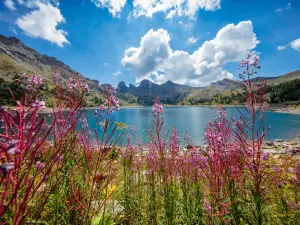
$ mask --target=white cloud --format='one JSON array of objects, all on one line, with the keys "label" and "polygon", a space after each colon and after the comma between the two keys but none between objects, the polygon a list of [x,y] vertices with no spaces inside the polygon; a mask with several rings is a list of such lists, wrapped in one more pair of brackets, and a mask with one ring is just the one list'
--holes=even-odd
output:
[{"label": "white cloud", "polygon": [[113,76],[117,76],[121,75],[121,71],[118,71],[112,74]]},{"label": "white cloud", "polygon": [[136,74],[137,81],[141,80],[145,77],[150,75],[150,73],[156,70],[164,63],[167,58],[169,58],[172,53],[172,49],[171,49],[169,44],[170,40],[170,36],[166,30],[162,29],[155,31],[151,29],[141,40],[139,49],[133,47],[126,50],[124,54],[124,58],[122,60],[122,64],[128,68],[134,70]]},{"label": "white cloud", "polygon": [[[49,4],[53,5],[57,7],[59,6],[59,0],[16,0],[14,1],[20,5],[20,6],[24,6],[28,8],[32,8],[36,7],[37,3],[41,2],[39,3]],[[12,1],[14,0],[6,0],[4,1],[10,1],[14,3],[12,4],[16,4]]]},{"label": "white cloud", "polygon": [[299,38],[295,40],[290,43],[291,48],[292,48],[296,51],[300,52],[300,38]]},{"label": "white cloud", "polygon": [[4,0],[3,2],[4,4],[9,10],[14,11],[16,10],[15,4],[13,0]]},{"label": "white cloud", "polygon": [[102,8],[108,8],[109,12],[113,15],[113,17],[119,16],[120,13],[125,4],[126,4],[126,0],[91,0],[97,7]]},{"label": "white cloud", "polygon": [[[194,17],[196,12],[200,9],[211,11],[215,11],[221,8],[220,3],[221,5],[221,0],[133,0],[132,4],[134,9],[130,14],[130,16],[137,17],[143,16],[148,17],[152,17],[153,14],[160,12],[166,13],[166,18],[170,19],[171,18],[176,15],[179,16],[185,16]],[[126,3],[126,0],[90,0],[98,7],[107,8],[114,17],[119,15]]]},{"label": "white cloud", "polygon": [[59,23],[65,23],[65,20],[61,13],[59,9],[50,4],[47,4],[37,1],[35,3],[35,9],[22,17],[17,19],[16,24],[28,35],[37,38],[42,38],[56,44],[61,47],[65,44],[69,44],[69,42],[66,38],[67,32],[56,28]]},{"label": "white cloud", "polygon": [[276,48],[280,51],[286,49],[287,46],[285,46],[281,45],[283,46],[279,46]]},{"label": "white cloud", "polygon": [[292,4],[290,3],[288,3],[285,7],[276,9],[276,12],[280,14],[291,9],[292,8]]},{"label": "white cloud", "polygon": [[187,40],[187,44],[195,44],[198,40],[198,38],[192,37],[191,37]]},{"label": "white cloud", "polygon": [[136,77],[136,82],[139,82],[143,79],[149,79],[155,82],[160,83],[170,80],[182,84],[188,84],[196,86],[204,86],[214,81],[226,78],[233,78],[232,74],[226,70],[224,70],[224,66],[228,63],[233,62],[238,62],[244,58],[248,53],[256,47],[259,43],[253,30],[253,26],[251,21],[243,21],[236,25],[230,24],[224,27],[219,31],[214,39],[207,41],[192,54],[183,51],[173,50],[170,47],[170,36],[166,30],[160,29],[156,31],[150,30],[142,39],[138,48],[131,47],[125,51],[122,63],[124,67],[132,70]]},{"label": "white cloud", "polygon": [[215,11],[221,8],[220,3],[221,5],[221,0],[134,0],[133,3],[134,8],[133,12],[133,16],[136,17],[144,16],[147,17],[152,17],[153,14],[160,12],[166,13],[167,14],[166,18],[171,18],[176,15],[179,16],[185,16],[194,17],[196,12],[200,9],[203,9],[209,11]]},{"label": "white cloud", "polygon": [[300,38],[299,38],[295,40],[294,40],[288,44],[287,45],[279,46],[276,48],[279,50],[283,50],[287,48],[288,47],[289,47],[296,51],[300,52]]}]

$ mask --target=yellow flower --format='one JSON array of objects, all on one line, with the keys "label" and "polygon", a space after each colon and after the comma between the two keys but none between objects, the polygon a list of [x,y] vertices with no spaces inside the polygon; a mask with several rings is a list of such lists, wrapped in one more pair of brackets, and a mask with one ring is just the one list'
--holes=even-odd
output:
[{"label": "yellow flower", "polygon": [[120,130],[128,128],[128,125],[124,123],[119,122],[115,122],[115,126],[116,125],[118,130]]},{"label": "yellow flower", "polygon": [[112,185],[110,185],[109,184],[107,188],[103,190],[103,194],[107,196],[110,196],[111,195],[116,191],[117,187],[116,185],[110,186]]}]

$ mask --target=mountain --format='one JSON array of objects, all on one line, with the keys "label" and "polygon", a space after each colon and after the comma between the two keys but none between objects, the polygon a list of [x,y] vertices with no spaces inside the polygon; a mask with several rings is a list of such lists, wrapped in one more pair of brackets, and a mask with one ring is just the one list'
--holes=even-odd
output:
[{"label": "mountain", "polygon": [[209,87],[218,89],[219,91],[232,90],[237,89],[239,86],[239,82],[237,81],[225,78],[226,79],[224,79],[220,81],[212,82]]},{"label": "mountain", "polygon": [[199,88],[191,87],[187,85],[183,85],[177,84],[171,81],[167,81],[166,83],[159,85],[152,82],[148,80],[142,80],[139,86],[132,85],[126,86],[125,82],[123,81],[118,84],[118,91],[120,96],[125,94],[129,94],[137,98],[137,103],[143,105],[153,105],[154,99],[158,96],[160,97],[160,101],[165,104],[175,104],[179,102],[188,96],[192,91],[196,89],[201,89]]},{"label": "mountain", "polygon": [[[5,96],[5,91],[7,94],[7,87],[11,87],[13,84],[13,80],[17,78],[23,73],[34,74],[39,74],[44,79],[45,83],[49,89],[54,88],[52,77],[53,67],[57,71],[59,71],[63,79],[66,80],[71,77],[77,72],[69,66],[53,57],[41,54],[26,45],[18,39],[14,37],[6,37],[0,34],[0,82],[1,80],[0,89],[1,97],[3,101],[0,104],[10,104],[13,102],[8,102],[3,98],[8,98],[11,96]],[[99,85],[99,81],[90,79],[80,75],[82,80],[88,83],[90,90],[90,92],[87,97],[87,101],[88,105],[97,105],[103,101],[103,96],[104,86]],[[44,96],[50,105],[52,100],[53,100],[49,90],[49,92],[46,91]]]},{"label": "mountain", "polygon": [[[53,100],[51,91],[54,87],[51,76],[54,67],[61,75],[65,81],[77,72],[69,66],[53,57],[41,54],[27,46],[15,37],[6,37],[0,34],[0,104],[12,104],[11,99],[7,91],[7,87],[14,88],[14,79],[18,78],[22,73],[37,74],[42,75],[48,88],[44,93],[45,100],[50,105]],[[121,105],[135,104],[146,105],[152,105],[154,101],[155,97],[159,96],[163,104],[194,104],[211,102],[217,99],[228,99],[232,93],[239,88],[239,82],[234,80],[224,79],[220,81],[212,82],[208,87],[193,87],[186,85],[177,84],[171,81],[159,85],[148,80],[144,80],[137,86],[130,84],[127,86],[123,80],[118,85],[118,95],[121,101]],[[99,81],[90,79],[80,75],[82,80],[86,81],[89,84],[90,92],[87,97],[87,105],[94,106],[102,103],[104,99],[104,88],[112,85],[108,84],[99,84]],[[275,85],[300,78],[300,70],[299,70],[277,77],[261,77],[253,78],[254,83],[255,82],[267,79],[268,85]]]},{"label": "mountain", "polygon": [[268,80],[268,84],[272,85],[276,85],[284,82],[291,81],[296,79],[300,79],[300,70],[296,70],[298,71],[291,72],[277,77],[276,78],[269,81]]},{"label": "mountain", "polygon": [[124,81],[120,82],[118,86],[120,97],[124,94],[130,95],[137,98],[137,103],[143,105],[152,105],[154,101],[155,97],[159,96],[161,102],[165,104],[177,104],[179,103],[186,104],[189,99],[203,99],[208,100],[218,93],[222,93],[235,90],[239,88],[239,82],[233,80],[227,79],[223,79],[223,80],[211,83],[211,85],[204,87],[190,87],[192,86],[178,84],[171,81],[167,81],[166,83],[158,85],[148,80],[144,80],[137,86],[130,84],[127,87]]},{"label": "mountain", "polygon": [[[213,102],[225,104],[232,104],[236,99],[236,90],[240,90],[239,81],[228,79],[224,79],[219,81],[213,82],[208,87],[193,87],[186,85],[177,84],[171,81],[167,81],[166,83],[158,85],[148,80],[141,81],[140,85],[136,86],[132,84],[126,85],[124,81],[121,81],[118,85],[120,99],[125,98],[127,101],[136,103],[142,105],[152,105],[154,101],[155,97],[159,96],[162,103],[167,104],[209,104]],[[252,79],[252,82],[259,82],[266,79],[269,86],[276,85],[300,78],[300,70],[277,77],[256,77]],[[233,93],[235,97],[232,97]]]}]

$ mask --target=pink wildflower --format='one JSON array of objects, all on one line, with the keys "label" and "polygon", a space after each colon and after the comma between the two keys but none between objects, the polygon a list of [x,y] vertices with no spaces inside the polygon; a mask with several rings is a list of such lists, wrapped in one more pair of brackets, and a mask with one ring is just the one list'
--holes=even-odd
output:
[{"label": "pink wildflower", "polygon": [[41,161],[37,161],[36,163],[36,167],[39,171],[40,170],[44,167],[44,163],[40,162]]},{"label": "pink wildflower", "polygon": [[97,107],[99,108],[97,109],[101,109],[99,110],[103,111],[105,110],[105,107],[102,105],[101,105]]},{"label": "pink wildflower", "polygon": [[19,153],[20,151],[19,144],[18,146],[19,142],[20,141],[14,140],[12,140],[9,144],[7,148],[7,150],[6,148],[8,154],[12,155],[16,153]]},{"label": "pink wildflower", "polygon": [[154,105],[152,107],[152,113],[155,117],[156,116],[163,114],[164,109],[163,108],[163,107],[160,103],[158,97],[155,101]]},{"label": "pink wildflower", "polygon": [[33,103],[31,105],[32,107],[37,108],[43,108],[41,109],[46,108],[45,103],[44,101],[39,101],[38,99]]},{"label": "pink wildflower", "polygon": [[23,73],[22,76],[24,79],[28,79],[28,75],[25,73]]}]

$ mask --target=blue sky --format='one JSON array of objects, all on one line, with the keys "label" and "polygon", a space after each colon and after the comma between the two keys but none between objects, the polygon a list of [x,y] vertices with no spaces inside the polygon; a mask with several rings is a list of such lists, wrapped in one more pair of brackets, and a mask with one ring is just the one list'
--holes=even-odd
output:
[{"label": "blue sky", "polygon": [[162,83],[169,80],[179,83],[197,86],[204,86],[215,80],[236,77],[238,62],[250,51],[256,51],[260,53],[262,69],[259,76],[276,76],[300,69],[300,2],[296,0],[291,1],[281,0],[253,0],[249,1],[233,0],[133,0],[2,0],[0,7],[0,33],[7,36],[16,36],[26,44],[41,53],[56,57],[87,77],[115,85],[121,80],[127,83],[137,83],[146,78],[158,83]]}]

